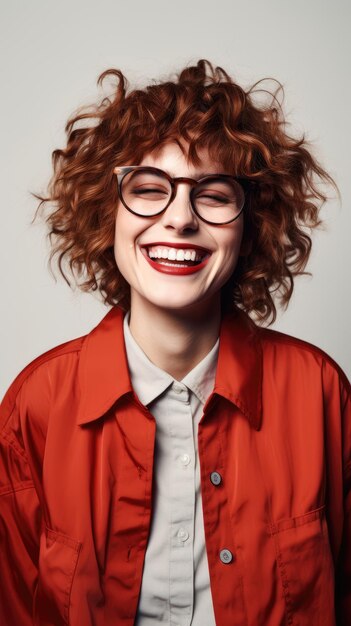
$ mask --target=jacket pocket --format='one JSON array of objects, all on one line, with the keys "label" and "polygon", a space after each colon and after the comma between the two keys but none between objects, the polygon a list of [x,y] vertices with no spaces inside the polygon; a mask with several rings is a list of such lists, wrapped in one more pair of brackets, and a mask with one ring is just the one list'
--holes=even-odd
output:
[{"label": "jacket pocket", "polygon": [[292,518],[280,520],[269,525],[269,530],[274,540],[276,555],[286,606],[288,625],[309,626],[335,626],[334,601],[334,569],[330,547],[324,506]]},{"label": "jacket pocket", "polygon": [[34,625],[39,626],[66,626],[70,624],[69,616],[71,593],[72,586],[82,543],[64,534],[46,527],[40,539],[39,568],[38,582],[34,600]]}]

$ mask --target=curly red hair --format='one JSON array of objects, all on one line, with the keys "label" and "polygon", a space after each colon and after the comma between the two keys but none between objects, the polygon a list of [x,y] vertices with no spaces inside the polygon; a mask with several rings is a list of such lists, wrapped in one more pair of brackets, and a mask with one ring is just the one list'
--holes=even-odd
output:
[{"label": "curly red hair", "polygon": [[[174,81],[154,82],[141,89],[128,90],[128,82],[120,70],[108,69],[99,76],[98,85],[108,76],[119,79],[113,96],[103,98],[99,104],[79,109],[66,123],[67,143],[66,148],[53,150],[53,174],[48,186],[48,196],[33,194],[40,202],[35,217],[41,206],[48,203],[52,208],[46,218],[52,247],[49,262],[58,254],[58,266],[67,283],[71,286],[62,266],[63,260],[68,260],[70,270],[82,291],[99,291],[107,305],[120,304],[126,311],[130,305],[130,288],[116,266],[114,254],[114,230],[118,194],[114,169],[116,165],[139,164],[144,155],[174,140],[183,150],[181,139],[186,142],[188,149],[187,160],[197,166],[200,161],[197,150],[205,146],[212,157],[235,175],[245,177],[254,182],[244,210],[244,238],[248,246],[246,256],[241,256],[233,274],[222,290],[222,308],[227,309],[237,306],[254,315],[259,322],[276,320],[276,308],[272,292],[286,309],[293,292],[295,275],[302,274],[310,255],[312,242],[307,231],[320,225],[319,210],[328,197],[319,189],[320,183],[336,186],[331,177],[314,158],[304,137],[295,139],[286,133],[286,123],[277,94],[284,89],[280,83],[274,93],[257,88],[259,81],[246,91],[223,70],[202,59],[194,66],[183,68]],[[271,96],[268,104],[255,103],[255,94],[263,91]],[[81,284],[77,280],[84,274]]]}]

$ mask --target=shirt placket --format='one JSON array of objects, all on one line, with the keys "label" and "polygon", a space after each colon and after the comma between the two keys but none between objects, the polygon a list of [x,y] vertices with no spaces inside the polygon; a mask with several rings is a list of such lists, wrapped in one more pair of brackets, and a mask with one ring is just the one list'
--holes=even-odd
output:
[{"label": "shirt placket", "polygon": [[176,382],[172,385],[170,392],[170,400],[169,423],[172,446],[171,464],[170,503],[170,549],[169,570],[170,626],[190,626],[193,610],[194,577],[193,564],[194,555],[193,551],[195,502],[195,453],[193,429],[193,420],[190,402],[190,392],[184,384]]}]

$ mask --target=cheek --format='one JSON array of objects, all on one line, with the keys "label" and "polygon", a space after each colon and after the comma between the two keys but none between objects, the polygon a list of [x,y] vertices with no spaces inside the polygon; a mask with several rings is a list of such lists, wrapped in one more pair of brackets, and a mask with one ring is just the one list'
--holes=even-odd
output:
[{"label": "cheek", "polygon": [[115,224],[114,245],[114,256],[117,267],[125,279],[130,283],[135,280],[137,269],[137,242],[145,229],[145,221],[132,215],[122,207],[116,216]]},{"label": "cheek", "polygon": [[117,218],[115,224],[114,243],[114,254],[117,265],[118,264],[118,260],[120,244],[119,229],[119,221]]},{"label": "cheek", "polygon": [[222,251],[221,257],[223,265],[223,273],[227,276],[231,275],[235,268],[237,263],[240,251],[243,234],[243,225],[241,222],[237,224],[234,232],[230,233],[222,239],[220,247]]},{"label": "cheek", "polygon": [[228,280],[233,273],[236,267],[238,260],[238,250],[231,248],[227,252],[224,256],[222,262],[222,266],[220,270],[221,280],[224,282]]},{"label": "cheek", "polygon": [[114,255],[116,263],[122,274],[124,275],[124,269],[125,261],[129,244],[128,224],[124,218],[123,211],[117,215],[115,223],[114,250]]}]

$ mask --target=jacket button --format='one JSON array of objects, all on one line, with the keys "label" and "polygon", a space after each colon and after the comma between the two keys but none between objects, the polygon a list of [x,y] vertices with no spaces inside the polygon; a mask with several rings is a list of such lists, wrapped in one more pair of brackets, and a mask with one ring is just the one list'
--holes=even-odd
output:
[{"label": "jacket button", "polygon": [[231,552],[229,550],[225,549],[224,549],[220,551],[220,559],[223,563],[227,564],[231,562],[233,560],[233,556]]},{"label": "jacket button", "polygon": [[217,472],[212,472],[210,476],[210,479],[213,485],[217,486],[222,482],[222,478],[220,474]]}]

